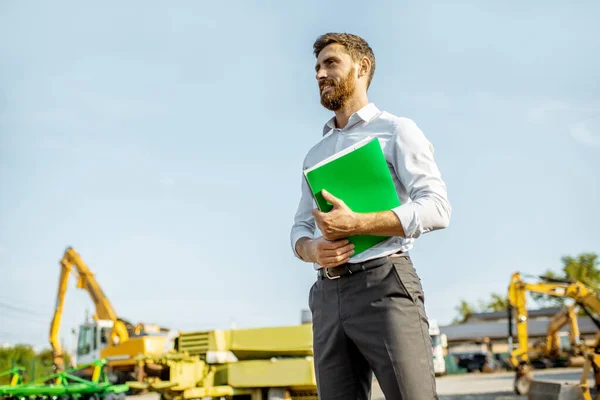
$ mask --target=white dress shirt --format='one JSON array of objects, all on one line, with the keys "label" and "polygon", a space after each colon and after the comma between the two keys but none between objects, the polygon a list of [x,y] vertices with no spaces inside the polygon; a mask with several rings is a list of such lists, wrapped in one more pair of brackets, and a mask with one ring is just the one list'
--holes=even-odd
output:
[{"label": "white dress shirt", "polygon": [[[386,159],[401,203],[400,206],[391,210],[398,216],[405,233],[405,237],[391,237],[371,248],[350,258],[349,263],[360,262],[392,254],[400,251],[407,253],[413,246],[414,239],[425,233],[447,227],[451,216],[451,207],[448,199],[446,185],[434,160],[434,148],[416,124],[409,118],[399,117],[378,109],[374,104],[370,103],[350,116],[347,126],[341,129],[335,127],[335,117],[329,120],[324,127],[322,139],[310,149],[304,160],[303,170],[308,168],[368,136],[379,138]],[[300,258],[296,250],[296,242],[303,237],[315,238],[322,236],[312,216],[312,210],[317,207],[310,190],[302,173],[301,196],[290,235],[292,249],[296,257]],[[313,268],[318,269],[322,267],[315,263]]]}]

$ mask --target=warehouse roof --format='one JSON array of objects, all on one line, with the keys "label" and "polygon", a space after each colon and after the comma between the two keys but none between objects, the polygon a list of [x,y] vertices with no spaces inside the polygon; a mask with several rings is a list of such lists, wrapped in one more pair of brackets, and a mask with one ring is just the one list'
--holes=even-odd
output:
[{"label": "warehouse roof", "polygon": [[[508,335],[508,322],[506,318],[504,321],[478,322],[450,325],[440,327],[441,332],[447,335],[448,341],[460,341],[483,337],[488,337],[491,339],[506,339]],[[528,333],[530,337],[541,336],[546,336],[548,324],[548,319],[532,319],[528,321]],[[583,335],[594,334],[599,330],[589,316],[582,316],[577,318],[580,332]],[[513,323],[513,336],[516,337],[516,327]],[[561,329],[561,331],[568,331],[568,325]]]},{"label": "warehouse roof", "polygon": [[[486,321],[507,319],[507,311],[498,311],[496,312],[491,312],[473,313],[468,316],[467,322]],[[553,316],[563,309],[559,307],[550,307],[552,308],[533,309],[527,311],[529,318],[549,317]]]}]

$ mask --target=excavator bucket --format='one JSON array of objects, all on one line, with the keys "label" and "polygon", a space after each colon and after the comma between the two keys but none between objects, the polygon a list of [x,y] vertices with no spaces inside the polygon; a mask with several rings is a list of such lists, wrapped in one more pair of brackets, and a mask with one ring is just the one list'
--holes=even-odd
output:
[{"label": "excavator bucket", "polygon": [[591,398],[584,396],[584,391],[580,385],[571,383],[562,383],[542,381],[532,381],[528,394],[528,400],[586,400]]}]

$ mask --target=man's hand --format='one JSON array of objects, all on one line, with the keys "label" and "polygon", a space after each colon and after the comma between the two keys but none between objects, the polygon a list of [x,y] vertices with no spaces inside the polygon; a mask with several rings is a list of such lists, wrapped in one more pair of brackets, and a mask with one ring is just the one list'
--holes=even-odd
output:
[{"label": "man's hand", "polygon": [[316,223],[326,239],[331,240],[345,239],[350,236],[359,235],[394,236],[405,237],[405,233],[403,227],[395,213],[391,210],[378,212],[364,213],[359,213],[352,211],[341,199],[340,200],[324,190],[322,192],[324,198],[332,204],[333,208],[327,213],[314,209],[312,213]]},{"label": "man's hand", "polygon": [[300,239],[297,244],[297,251],[304,261],[315,262],[325,268],[335,267],[347,262],[354,253],[354,245],[346,239],[331,241],[321,237],[314,239],[309,239],[305,237]]},{"label": "man's hand", "polygon": [[351,210],[342,200],[337,198],[326,191],[322,189],[322,194],[325,200],[333,205],[333,209],[326,213],[322,212],[317,209],[313,210],[312,214],[319,229],[322,232],[325,239],[332,240],[342,239],[355,234],[358,229],[360,224],[359,215]]}]

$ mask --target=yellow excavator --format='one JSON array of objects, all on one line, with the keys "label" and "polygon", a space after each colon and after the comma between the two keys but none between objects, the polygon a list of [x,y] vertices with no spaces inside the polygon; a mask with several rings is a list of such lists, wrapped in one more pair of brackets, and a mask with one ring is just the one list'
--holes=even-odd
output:
[{"label": "yellow excavator", "polygon": [[[73,273],[77,279],[77,288],[87,291],[91,298],[95,307],[92,321],[86,321],[79,326],[76,352],[74,364],[79,365],[90,363],[101,358],[106,358],[113,373],[114,380],[120,384],[132,379],[135,374],[136,357],[143,355],[159,355],[172,348],[172,340],[177,333],[157,325],[142,323],[135,325],[119,317],[112,305],[100,287],[93,274],[76,251],[68,246],[60,262],[61,268],[55,310],[49,334],[49,338],[53,353],[53,364],[55,371],[61,371],[65,369],[63,352],[59,336],[65,298],[70,274]],[[85,370],[81,373],[91,372]]]},{"label": "yellow excavator", "polygon": [[[529,398],[544,398],[549,400],[553,398],[549,393],[571,392],[576,391],[584,400],[592,400],[587,383],[589,372],[593,368],[596,391],[600,386],[600,323],[594,316],[600,314],[600,299],[593,290],[579,281],[567,279],[540,276],[538,282],[525,282],[519,272],[514,272],[511,277],[508,292],[508,334],[510,357],[510,361],[516,372],[514,384],[514,389],[517,394],[529,394]],[[579,384],[574,386],[567,383],[561,383],[534,381],[531,373],[532,367],[529,356],[526,298],[527,292],[538,293],[558,297],[570,298],[588,314],[599,330],[596,336],[595,344],[591,347],[581,345],[579,352],[586,358],[581,379]],[[513,347],[513,320],[515,321],[518,340],[518,347]],[[546,397],[537,397],[532,391],[544,392]],[[558,318],[557,325],[562,323]],[[569,309],[566,313],[568,319]],[[548,344],[553,347],[553,343]]]},{"label": "yellow excavator", "polygon": [[[532,363],[536,368],[541,367],[569,366],[574,358],[583,355],[583,345],[581,341],[579,328],[577,320],[577,304],[569,304],[552,317],[548,324],[546,338],[533,344],[529,357]],[[569,323],[569,328],[566,336],[561,334],[560,330]]]},{"label": "yellow excavator", "polygon": [[[570,304],[564,308],[551,319],[548,326],[548,331],[544,354],[547,358],[556,359],[566,357],[568,358],[583,355],[584,346],[581,340],[579,328],[577,320],[577,304]],[[568,351],[564,351],[564,347],[561,343],[560,334],[560,329],[569,323],[568,335],[569,343],[569,347]]]}]

